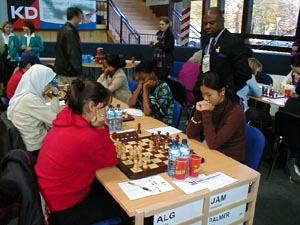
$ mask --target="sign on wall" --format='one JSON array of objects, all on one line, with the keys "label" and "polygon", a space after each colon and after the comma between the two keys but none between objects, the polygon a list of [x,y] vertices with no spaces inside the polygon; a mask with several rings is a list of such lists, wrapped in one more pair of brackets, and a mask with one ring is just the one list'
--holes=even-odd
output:
[{"label": "sign on wall", "polygon": [[63,25],[67,20],[66,16],[67,8],[72,6],[75,7],[79,7],[83,11],[84,17],[83,23],[79,25],[78,29],[96,29],[96,2],[93,0],[22,0],[24,1],[16,0],[7,0],[7,4],[8,20],[12,23],[14,28],[22,28],[24,21],[28,20],[32,21],[37,29],[57,29]]}]

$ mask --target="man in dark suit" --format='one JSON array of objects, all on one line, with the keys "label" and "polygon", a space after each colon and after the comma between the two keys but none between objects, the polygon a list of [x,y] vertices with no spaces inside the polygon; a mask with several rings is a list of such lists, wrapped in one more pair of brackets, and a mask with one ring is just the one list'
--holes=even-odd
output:
[{"label": "man in dark suit", "polygon": [[[224,77],[230,89],[235,93],[246,85],[246,81],[251,78],[251,70],[248,65],[249,49],[240,38],[230,33],[224,26],[224,20],[221,9],[213,7],[208,10],[203,19],[204,31],[202,35],[202,48],[203,52],[200,76],[205,72],[210,71],[216,72]],[[199,78],[194,87],[194,93],[197,100],[201,99]]]}]

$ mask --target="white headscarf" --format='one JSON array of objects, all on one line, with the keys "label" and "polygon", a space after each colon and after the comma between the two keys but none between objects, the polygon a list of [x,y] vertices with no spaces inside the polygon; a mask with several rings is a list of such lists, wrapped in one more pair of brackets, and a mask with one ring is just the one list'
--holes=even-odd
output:
[{"label": "white headscarf", "polygon": [[43,93],[46,85],[49,84],[56,75],[51,68],[48,67],[43,65],[38,64],[34,64],[30,69],[24,73],[18,85],[14,95],[13,96],[10,100],[9,102],[9,106],[7,110],[7,116],[11,121],[15,107],[22,98],[26,95],[30,93],[36,95],[44,101]]}]

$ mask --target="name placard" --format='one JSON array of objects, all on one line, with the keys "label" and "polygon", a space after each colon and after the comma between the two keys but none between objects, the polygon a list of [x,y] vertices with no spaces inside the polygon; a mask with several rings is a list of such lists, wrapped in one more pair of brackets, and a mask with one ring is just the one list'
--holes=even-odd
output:
[{"label": "name placard", "polygon": [[230,209],[215,215],[208,218],[208,225],[221,225],[233,223],[233,222],[238,220],[244,217],[246,208],[246,204],[247,203],[243,204],[234,208]]},{"label": "name placard", "polygon": [[[204,200],[202,199],[175,208],[170,210],[165,211],[154,215],[153,225],[175,225],[199,216],[203,214],[203,206]],[[193,225],[200,225],[203,224],[198,222]]]},{"label": "name placard", "polygon": [[249,186],[249,184],[245,184],[247,185],[240,186],[218,194],[210,196],[209,211],[217,209],[238,201],[242,200],[246,198],[247,198]]}]

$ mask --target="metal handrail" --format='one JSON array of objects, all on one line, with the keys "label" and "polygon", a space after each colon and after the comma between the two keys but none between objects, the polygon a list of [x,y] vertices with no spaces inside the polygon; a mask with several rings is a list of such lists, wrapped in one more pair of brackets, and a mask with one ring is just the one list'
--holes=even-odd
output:
[{"label": "metal handrail", "polygon": [[[181,41],[181,29],[182,15],[179,13],[174,9],[172,9],[172,17],[173,25],[172,25],[174,33],[175,39],[176,40],[179,45]],[[196,41],[194,42],[199,42],[200,44],[201,36],[201,32],[196,29],[191,23],[189,26],[190,32],[196,37],[189,37],[189,39],[194,40]]]},{"label": "metal handrail", "polygon": [[135,30],[131,23],[127,20],[126,16],[122,13],[112,0],[108,0],[108,3],[109,7],[107,7],[107,12],[108,18],[107,20],[110,25],[118,35],[120,39],[120,43],[131,43],[132,39],[133,38],[134,38],[133,42],[138,43],[140,43],[140,37],[139,33]]}]

